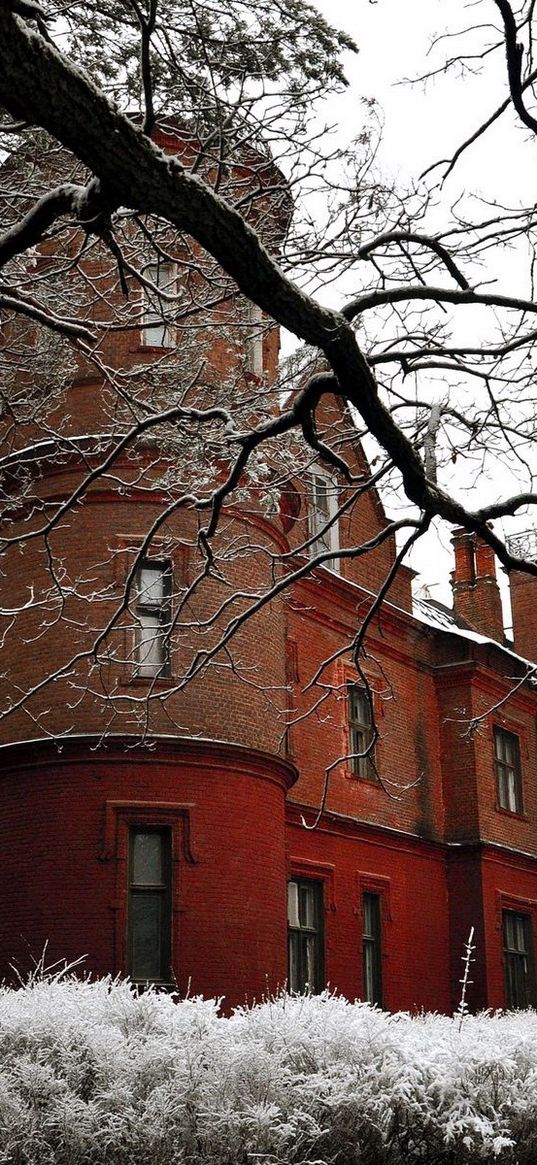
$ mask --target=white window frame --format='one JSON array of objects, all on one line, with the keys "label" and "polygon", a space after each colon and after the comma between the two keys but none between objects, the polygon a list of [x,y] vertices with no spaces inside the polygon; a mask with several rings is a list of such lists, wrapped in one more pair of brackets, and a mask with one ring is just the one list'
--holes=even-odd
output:
[{"label": "white window frame", "polygon": [[148,347],[174,347],[177,339],[176,330],[168,321],[168,316],[173,305],[167,300],[160,296],[159,291],[163,292],[166,297],[175,295],[177,287],[177,264],[169,260],[164,260],[158,257],[156,262],[148,264],[144,271],[144,278],[153,283],[156,289],[156,294],[144,285],[143,296],[142,345]]},{"label": "white window frame", "polygon": [[[315,557],[322,552],[336,552],[340,549],[339,530],[339,522],[336,517],[339,508],[338,489],[337,484],[333,476],[325,470],[317,466],[309,471],[308,480],[308,537],[313,539],[309,549],[310,556]],[[339,572],[339,561],[337,558],[329,563],[331,569]],[[320,483],[323,483],[325,507],[320,506],[321,492]],[[336,519],[328,529],[324,530],[327,522]]]},{"label": "white window frame", "polygon": [[248,335],[246,342],[246,359],[248,371],[257,377],[261,379],[264,373],[264,366],[263,339],[264,335],[263,320],[263,312],[255,303],[248,302],[248,318],[249,322]]},{"label": "white window frame", "polygon": [[[141,561],[136,572],[135,643],[136,676],[145,679],[152,679],[169,677],[171,673],[169,636],[171,621],[172,569],[170,561],[147,558]],[[150,572],[158,577],[154,581],[161,580],[160,594],[154,592],[154,583],[144,580],[144,572]]]},{"label": "white window frame", "polygon": [[498,807],[511,813],[524,814],[522,772],[520,752],[520,740],[519,736],[500,725],[495,725],[493,729],[494,739],[494,748]]}]

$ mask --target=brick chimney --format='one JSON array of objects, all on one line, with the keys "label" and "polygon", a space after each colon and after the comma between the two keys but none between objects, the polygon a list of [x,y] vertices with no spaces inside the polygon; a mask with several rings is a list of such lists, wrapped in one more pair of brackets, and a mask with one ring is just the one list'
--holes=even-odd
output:
[{"label": "brick chimney", "polygon": [[496,575],[496,567],[494,551],[481,539],[463,528],[458,528],[453,531],[452,539],[455,555],[455,569],[451,576],[455,617],[486,637],[503,642],[504,632],[501,597]]},{"label": "brick chimney", "polygon": [[[537,578],[519,571],[511,571],[509,578],[513,626],[514,648],[517,653],[532,661],[537,661]],[[512,555],[537,562],[537,530],[530,530],[508,539],[508,548]]]}]

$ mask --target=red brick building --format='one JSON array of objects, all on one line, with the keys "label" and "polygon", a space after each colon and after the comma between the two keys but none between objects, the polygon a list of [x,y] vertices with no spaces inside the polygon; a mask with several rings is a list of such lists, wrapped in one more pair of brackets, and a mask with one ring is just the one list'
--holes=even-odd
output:
[{"label": "red brick building", "polygon": [[[458,1003],[463,945],[473,925],[476,945],[470,1006],[520,1006],[535,1001],[534,953],[537,934],[537,692],[525,660],[537,658],[536,582],[521,575],[512,582],[515,647],[504,639],[498,586],[490,550],[462,531],[455,532],[454,614],[427,601],[412,607],[411,572],[403,566],[369,629],[362,675],[351,662],[353,637],[395,560],[395,541],[375,490],[350,498],[348,487],[317,464],[272,487],[277,506],[262,506],[251,482],[226,510],[221,572],[199,579],[200,507],[173,504],[175,484],[165,479],[176,453],[140,436],[127,456],[101,468],[125,427],[132,399],[111,408],[109,385],[79,358],[56,409],[64,417],[61,437],[43,439],[36,450],[31,418],[18,442],[7,431],[2,490],[13,498],[2,578],[5,693],[14,711],[3,723],[0,782],[3,890],[0,905],[0,953],[4,975],[13,963],[25,971],[47,943],[47,961],[85,957],[84,967],[93,974],[118,973],[196,993],[224,995],[229,1006],[288,984],[295,990],[325,986],[396,1009],[452,1010]],[[204,318],[203,339],[208,389],[230,374],[244,397],[275,379],[278,331],[238,332],[216,311]],[[103,340],[103,352],[134,376],[178,344],[174,323],[161,325],[139,306],[131,327]],[[372,552],[305,572],[242,623],[244,610],[288,565],[291,550],[303,567],[312,548],[342,550],[378,539]],[[325,407],[324,425],[333,435],[350,424],[334,404]],[[238,616],[236,635],[213,660],[211,652]],[[359,449],[354,455],[356,472],[368,471]],[[105,279],[96,257],[92,276]]]}]

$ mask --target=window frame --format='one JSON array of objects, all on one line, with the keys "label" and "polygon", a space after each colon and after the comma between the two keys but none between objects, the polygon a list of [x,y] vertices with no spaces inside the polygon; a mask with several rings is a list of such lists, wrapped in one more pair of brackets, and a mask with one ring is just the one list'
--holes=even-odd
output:
[{"label": "window frame", "polygon": [[[520,736],[501,725],[495,724],[493,728],[494,765],[496,780],[496,793],[497,807],[505,812],[517,815],[524,815],[524,805],[520,741]],[[511,759],[506,755],[507,751],[506,746],[510,746],[513,750]]]},{"label": "window frame", "polygon": [[248,326],[245,341],[245,358],[247,371],[258,381],[262,380],[264,373],[264,318],[262,310],[251,301],[247,301],[247,312]]},{"label": "window frame", "polygon": [[[135,665],[135,678],[149,680],[167,678],[171,678],[171,653],[170,636],[172,621],[173,566],[170,559],[143,557],[137,565],[134,582],[136,600],[134,608],[135,628],[134,642]],[[144,570],[158,571],[162,579],[162,600],[158,601],[143,597],[140,587]],[[141,648],[146,644],[150,644],[152,650],[154,646],[159,645],[159,664],[149,671],[151,665],[143,661]],[[156,637],[143,639],[144,618],[157,619],[158,627]]]},{"label": "window frame", "polygon": [[[375,760],[374,756],[375,744],[374,714],[372,704],[372,698],[368,696],[367,690],[364,684],[353,680],[347,680],[347,739],[349,748],[348,767],[352,776],[372,783],[376,782]],[[366,711],[365,719],[354,715],[353,700],[357,693],[361,693]],[[371,745],[368,752],[361,756],[356,754],[365,752],[367,745]]]},{"label": "window frame", "polygon": [[156,294],[143,284],[143,306],[141,336],[141,347],[156,348],[172,348],[176,346],[177,336],[175,327],[167,321],[167,314],[168,304],[164,302],[161,292],[167,295],[173,295],[177,290],[177,264],[174,260],[164,259],[158,255],[155,262],[147,263],[142,274],[157,288]]},{"label": "window frame", "polygon": [[[287,886],[288,952],[288,991],[297,994],[318,994],[325,988],[324,911],[325,887],[322,879],[293,875],[288,879]],[[311,891],[313,906],[313,926],[302,923],[300,915],[301,891]],[[292,923],[290,917],[290,889],[293,885],[297,886],[298,924]],[[314,983],[306,978],[308,963],[310,959],[309,950],[310,944],[313,950]],[[292,974],[292,968],[296,966],[296,975]]]},{"label": "window frame", "polygon": [[[366,887],[362,891],[362,1000],[383,1007],[383,989],[382,958],[383,954],[382,931],[383,896],[380,891]],[[374,916],[369,927],[366,905],[374,906]]]},{"label": "window frame", "polygon": [[[532,914],[528,911],[509,907],[502,908],[502,927],[505,1003],[506,1009],[511,1010],[525,1009],[536,1005],[537,999],[535,968],[535,958]],[[508,933],[508,920],[515,924],[522,924],[523,946],[510,945]]]},{"label": "window frame", "polygon": [[[309,549],[309,554],[312,558],[321,553],[336,553],[340,548],[338,511],[339,507],[338,487],[334,476],[319,466],[309,469],[308,478],[307,505],[307,517],[308,539],[312,539]],[[325,487],[326,509],[322,512],[317,502],[316,489],[316,481],[323,482]],[[330,568],[339,573],[340,565],[339,561],[336,557],[330,564]],[[328,522],[332,523],[328,529],[324,529]]]},{"label": "window frame", "polygon": [[[173,859],[173,845],[172,830],[170,826],[138,823],[128,825],[128,873],[126,927],[126,968],[128,976],[135,982],[168,984],[172,979],[173,888],[172,881]],[[156,894],[159,900],[158,923],[158,959],[159,973],[154,975],[138,975],[135,963],[135,940],[136,936],[135,913],[135,903]],[[159,882],[134,881],[134,852],[136,836],[150,834],[161,838],[161,861],[162,877]]]},{"label": "window frame", "polygon": [[115,878],[112,896],[109,902],[112,922],[111,942],[113,950],[113,973],[124,976],[127,972],[127,946],[129,854],[129,827],[137,827],[144,830],[152,827],[169,829],[171,838],[172,928],[171,944],[172,964],[172,983],[176,985],[178,969],[176,963],[177,952],[181,950],[180,937],[180,918],[185,908],[179,901],[179,889],[185,894],[185,884],[200,861],[195,842],[197,831],[195,807],[191,802],[130,800],[105,800],[102,844],[99,851],[99,860],[104,863],[113,862],[115,867]]}]

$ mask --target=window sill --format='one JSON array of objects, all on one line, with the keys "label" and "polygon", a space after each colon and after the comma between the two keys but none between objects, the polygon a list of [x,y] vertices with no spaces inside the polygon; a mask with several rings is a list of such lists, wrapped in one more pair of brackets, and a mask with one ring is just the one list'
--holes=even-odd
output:
[{"label": "window sill", "polygon": [[166,992],[177,991],[177,983],[169,980],[151,979],[135,979],[130,976],[130,981],[136,988],[139,992],[161,990]]},{"label": "window sill", "polygon": [[366,786],[380,789],[381,785],[378,777],[374,775],[370,776],[366,776],[355,772],[346,766],[344,774],[345,778],[346,779],[353,782],[359,782]]},{"label": "window sill", "polygon": [[122,684],[127,687],[160,687],[164,688],[173,686],[176,682],[176,677],[172,675],[166,676],[131,676],[123,677]]},{"label": "window sill", "polygon": [[501,815],[509,818],[527,822],[529,818],[528,814],[523,811],[514,811],[502,806],[495,804],[495,811]]},{"label": "window sill", "polygon": [[153,345],[149,344],[141,344],[141,343],[134,346],[128,350],[132,353],[146,353],[150,354],[166,352],[172,352],[177,350],[177,344],[157,344]]}]

